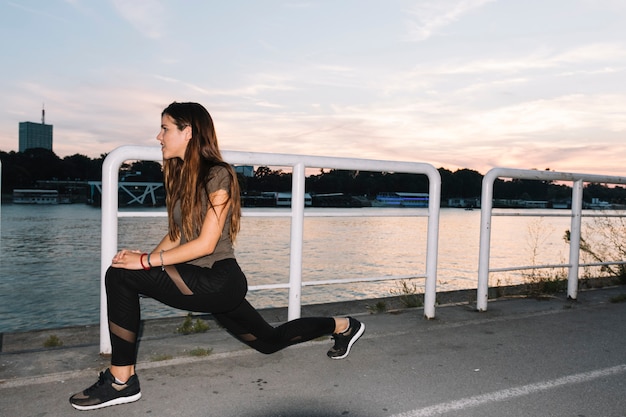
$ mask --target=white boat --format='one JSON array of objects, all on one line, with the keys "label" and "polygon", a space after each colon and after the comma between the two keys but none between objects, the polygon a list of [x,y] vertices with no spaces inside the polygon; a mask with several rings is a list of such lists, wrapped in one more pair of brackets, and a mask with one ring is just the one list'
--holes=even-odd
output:
[{"label": "white boat", "polygon": [[[292,196],[290,192],[276,192],[275,195],[276,207],[291,207],[291,202]],[[305,201],[305,206],[308,207],[312,206],[312,198],[309,193],[305,193],[304,197]]]},{"label": "white boat", "polygon": [[429,193],[395,192],[384,192],[378,194],[376,197],[376,205],[382,207],[428,207],[429,201]]},{"label": "white boat", "polygon": [[15,189],[13,192],[13,204],[58,204],[59,202],[58,190],[26,189]]}]

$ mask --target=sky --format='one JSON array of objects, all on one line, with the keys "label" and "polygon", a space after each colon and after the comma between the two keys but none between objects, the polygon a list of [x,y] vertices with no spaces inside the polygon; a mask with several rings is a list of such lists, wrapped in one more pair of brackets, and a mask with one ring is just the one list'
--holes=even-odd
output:
[{"label": "sky", "polygon": [[0,0],[0,151],[18,151],[18,123],[25,121],[40,122],[43,107],[46,123],[54,125],[53,151],[60,157],[80,154],[95,158],[122,145],[157,146],[161,110],[174,101],[195,101],[204,105],[213,117],[222,150],[296,154],[421,162],[453,170],[468,168],[484,173],[494,167],[502,167],[616,175],[626,174],[626,0],[240,0],[218,1],[190,0]]}]

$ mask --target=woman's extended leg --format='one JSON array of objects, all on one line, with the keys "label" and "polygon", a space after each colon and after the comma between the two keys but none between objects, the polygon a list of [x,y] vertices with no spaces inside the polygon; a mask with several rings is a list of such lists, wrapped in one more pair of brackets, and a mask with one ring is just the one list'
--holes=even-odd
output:
[{"label": "woman's extended leg", "polygon": [[213,314],[216,320],[238,339],[261,353],[270,354],[295,344],[305,342],[319,337],[332,335],[335,340],[335,346],[328,352],[328,356],[334,359],[341,359],[347,356],[352,345],[362,334],[364,330],[364,325],[352,318],[311,317],[292,320],[276,327],[272,326],[264,320],[260,314],[245,299],[236,309],[225,313],[217,313]]}]

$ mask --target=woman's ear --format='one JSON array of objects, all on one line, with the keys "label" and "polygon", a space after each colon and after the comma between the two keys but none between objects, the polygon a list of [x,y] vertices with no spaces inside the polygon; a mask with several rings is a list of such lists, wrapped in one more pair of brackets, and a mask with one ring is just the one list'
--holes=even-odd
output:
[{"label": "woman's ear", "polygon": [[187,141],[191,140],[192,136],[192,129],[190,125],[188,125],[183,129],[183,133],[185,134],[185,140]]}]

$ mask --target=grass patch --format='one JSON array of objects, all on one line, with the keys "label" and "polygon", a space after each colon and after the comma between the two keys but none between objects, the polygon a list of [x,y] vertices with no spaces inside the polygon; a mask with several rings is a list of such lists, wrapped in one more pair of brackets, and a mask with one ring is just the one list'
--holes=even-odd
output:
[{"label": "grass patch", "polygon": [[529,296],[533,297],[542,298],[548,295],[553,295],[557,293],[567,291],[567,280],[562,278],[559,276],[552,276],[546,273],[538,273],[534,271],[530,274],[523,274],[528,285]]},{"label": "grass patch", "polygon": [[375,305],[371,306],[367,305],[367,310],[372,314],[376,314],[383,313],[387,311],[387,306],[385,302],[383,301],[378,301]]},{"label": "grass patch", "polygon": [[43,346],[47,348],[50,348],[63,346],[63,343],[61,339],[55,335],[50,335],[44,342]]},{"label": "grass patch", "polygon": [[552,278],[548,278],[543,280],[539,282],[539,290],[544,294],[553,294],[567,290],[567,280],[564,280],[557,277]]},{"label": "grass patch", "polygon": [[422,291],[414,281],[406,280],[401,280],[398,284],[398,288],[390,290],[390,293],[399,297],[400,302],[407,308],[414,308],[423,306],[423,295]]},{"label": "grass patch", "polygon": [[194,349],[193,349],[188,353],[192,356],[200,357],[207,356],[208,356],[213,352],[213,348],[202,348],[198,347]]},{"label": "grass patch", "polygon": [[200,319],[193,320],[193,316],[190,312],[185,318],[184,322],[181,326],[177,328],[177,332],[185,335],[195,333],[203,333],[209,330],[210,326],[204,321]]}]

